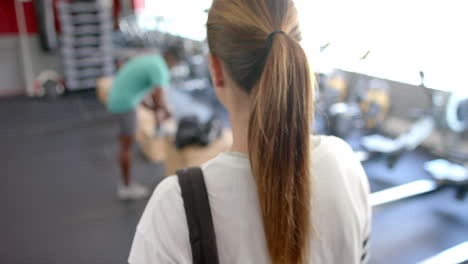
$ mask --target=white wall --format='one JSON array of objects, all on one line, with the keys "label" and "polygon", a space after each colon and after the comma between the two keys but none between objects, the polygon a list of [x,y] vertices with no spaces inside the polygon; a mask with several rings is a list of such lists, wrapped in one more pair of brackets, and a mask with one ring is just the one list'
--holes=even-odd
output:
[{"label": "white wall", "polygon": [[[15,34],[9,35],[0,35],[0,97],[14,96],[15,95],[24,94],[26,90],[26,86],[23,75],[21,54],[19,41],[19,37]],[[58,71],[60,74],[60,58],[58,54],[59,53],[51,54],[44,53],[40,48],[37,34],[31,34],[28,38],[28,46],[30,55],[28,59],[31,63],[34,76],[36,76],[42,71],[46,69],[52,69]]]},{"label": "white wall", "polygon": [[3,35],[0,39],[0,97],[18,94],[24,92],[24,84],[22,80],[22,76],[20,71],[21,67],[21,63],[18,51],[18,40],[17,36],[13,35]]}]

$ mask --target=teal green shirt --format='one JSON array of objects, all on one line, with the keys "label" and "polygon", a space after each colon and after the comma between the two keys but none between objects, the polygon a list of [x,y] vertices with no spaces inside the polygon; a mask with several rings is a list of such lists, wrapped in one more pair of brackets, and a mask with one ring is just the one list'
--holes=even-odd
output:
[{"label": "teal green shirt", "polygon": [[146,94],[156,87],[160,87],[163,88],[169,84],[169,70],[164,58],[160,55],[152,54],[150,55],[141,55],[130,60],[117,72],[111,89],[109,93],[107,105],[108,110],[113,113],[121,113],[129,111],[136,107],[143,99]]}]

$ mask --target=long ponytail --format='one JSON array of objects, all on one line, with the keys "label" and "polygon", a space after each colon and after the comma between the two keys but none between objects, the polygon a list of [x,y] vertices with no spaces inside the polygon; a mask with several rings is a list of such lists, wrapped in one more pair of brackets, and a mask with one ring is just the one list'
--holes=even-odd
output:
[{"label": "long ponytail", "polygon": [[310,201],[309,138],[310,112],[310,80],[307,63],[302,50],[297,44],[287,36],[282,34],[277,34],[274,38],[265,68],[257,86],[252,90],[253,104],[249,128],[249,155],[253,173],[256,180],[266,233],[267,241],[272,259],[279,260],[275,263],[302,263],[309,236],[310,226],[309,213]]},{"label": "long ponytail", "polygon": [[310,124],[312,116],[312,79],[305,53],[299,43],[300,36],[295,9],[291,0],[215,0],[209,14],[208,23],[208,40],[211,52],[222,59],[239,87],[248,93],[251,99],[251,111],[248,134],[249,157],[253,175],[256,181],[267,245],[271,260],[273,264],[286,263],[290,264],[306,263],[311,230],[310,209],[311,192],[310,157],[309,141],[310,137]]}]

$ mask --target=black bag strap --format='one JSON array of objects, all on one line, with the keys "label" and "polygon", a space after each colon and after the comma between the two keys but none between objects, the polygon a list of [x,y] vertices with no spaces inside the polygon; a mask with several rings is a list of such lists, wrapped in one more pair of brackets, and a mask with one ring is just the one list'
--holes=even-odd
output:
[{"label": "black bag strap", "polygon": [[218,264],[219,260],[214,229],[210,207],[205,183],[202,170],[198,167],[194,167],[177,171],[178,178],[185,209],[189,233],[190,242],[191,246],[193,263],[198,264],[206,263],[213,264]]}]

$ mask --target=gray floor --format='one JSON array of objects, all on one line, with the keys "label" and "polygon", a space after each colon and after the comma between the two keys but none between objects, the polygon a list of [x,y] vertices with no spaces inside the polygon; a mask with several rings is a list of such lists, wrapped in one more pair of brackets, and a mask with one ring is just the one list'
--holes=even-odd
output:
[{"label": "gray floor", "polygon": [[[453,190],[449,189],[425,196],[391,204],[374,209],[373,226],[371,244],[371,263],[417,263],[439,252],[468,240],[468,199],[461,201],[455,199]],[[432,159],[433,158],[421,152],[407,154],[393,170],[387,169],[381,160],[364,165],[370,180],[372,191],[375,191],[420,179],[430,178],[420,167],[424,161]]]},{"label": "gray floor", "polygon": [[[23,263],[68,263],[125,263],[135,227],[147,201],[124,203],[117,200],[115,194],[118,172],[115,161],[116,151],[115,139],[117,127],[113,120],[91,94],[76,94],[53,101],[45,101],[25,99],[0,100],[0,176],[2,181],[0,188],[0,263],[16,264]],[[454,200],[451,191],[445,191],[433,195],[385,207],[375,211],[372,236],[371,263],[414,263],[439,251],[468,239],[468,201],[461,202]],[[416,179],[429,177],[420,168],[422,162],[432,157],[417,151],[405,156],[394,170],[388,170],[381,161],[369,162],[366,166],[374,191]],[[162,177],[163,166],[149,163],[135,150],[134,175],[148,186],[155,187]]]},{"label": "gray floor", "polygon": [[[146,202],[123,203],[117,200],[115,193],[118,174],[115,160],[116,154],[116,127],[113,121],[91,95],[80,95],[61,99],[57,101],[39,101],[23,99],[0,102],[0,119],[2,123],[0,134],[0,163],[2,183],[0,187],[0,204],[3,212],[0,218],[0,263],[124,263],[128,253],[134,229]],[[140,176],[139,180],[151,186],[155,186],[162,176],[162,167],[145,162],[141,155],[135,154],[134,174]]]}]

